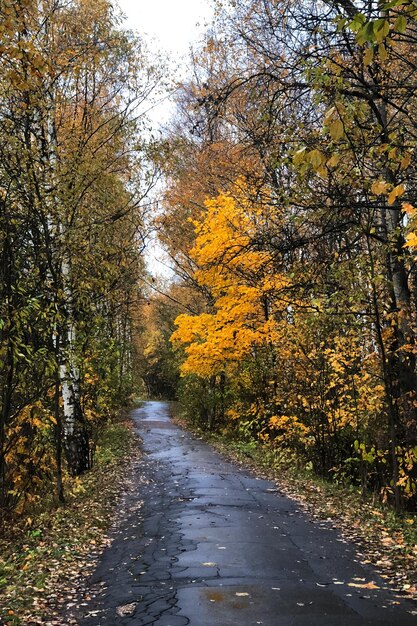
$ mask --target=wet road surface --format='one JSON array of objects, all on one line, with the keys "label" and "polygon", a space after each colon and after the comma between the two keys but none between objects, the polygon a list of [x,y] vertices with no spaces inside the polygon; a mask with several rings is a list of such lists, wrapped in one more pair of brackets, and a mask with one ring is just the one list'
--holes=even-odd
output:
[{"label": "wet road surface", "polygon": [[205,443],[170,423],[167,403],[147,402],[132,414],[144,443],[145,456],[137,471],[147,476],[149,483],[140,482],[126,504],[126,514],[110,548],[103,554],[92,580],[92,590],[100,590],[77,619],[82,626],[148,626],[250,626],[352,626],[367,625],[406,626],[417,623],[417,617],[410,613],[416,606],[383,590],[349,585],[385,585],[372,568],[360,564],[355,555],[355,549],[324,523],[314,522],[298,509],[297,503],[280,494],[274,483],[254,477],[225,460]]}]

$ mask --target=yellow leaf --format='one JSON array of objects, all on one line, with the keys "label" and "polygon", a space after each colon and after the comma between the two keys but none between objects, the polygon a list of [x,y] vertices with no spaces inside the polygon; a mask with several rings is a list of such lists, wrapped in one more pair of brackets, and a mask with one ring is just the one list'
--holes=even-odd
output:
[{"label": "yellow leaf", "polygon": [[333,116],[334,116],[336,110],[335,107],[330,107],[332,108],[328,109],[326,113],[323,122],[324,120],[324,125],[329,125]]},{"label": "yellow leaf", "polygon": [[399,197],[404,194],[405,190],[404,184],[400,184],[395,187],[390,193],[388,197],[388,204],[390,205],[394,204],[395,200]]},{"label": "yellow leaf", "polygon": [[348,585],[346,586],[364,589],[379,589],[380,587],[374,583],[372,582],[368,582],[370,583],[348,583]]},{"label": "yellow leaf", "polygon": [[394,545],[395,543],[393,539],[391,537],[387,536],[381,539],[381,543],[386,546],[390,545]]},{"label": "yellow leaf", "polygon": [[336,141],[342,138],[344,134],[344,129],[343,124],[341,120],[335,120],[330,126],[329,130],[331,137],[334,141]]},{"label": "yellow leaf", "polygon": [[293,157],[293,161],[295,165],[299,165],[304,161],[305,161],[307,155],[305,147],[301,149],[296,151]]},{"label": "yellow leaf", "polygon": [[407,240],[405,244],[404,243],[404,247],[408,248],[412,247],[413,248],[417,248],[417,236],[415,233],[411,233],[407,235]]},{"label": "yellow leaf", "polygon": [[409,215],[411,215],[415,214],[416,210],[414,206],[409,203],[405,202],[402,204],[402,208],[403,212]]},{"label": "yellow leaf", "polygon": [[369,66],[372,62],[374,54],[373,47],[371,46],[367,48],[365,53],[364,56],[364,64],[365,66]]},{"label": "yellow leaf", "polygon": [[383,43],[379,43],[381,44],[378,47],[378,51],[379,57],[382,62],[384,62],[387,60],[388,56],[387,50],[384,44]]},{"label": "yellow leaf", "polygon": [[321,164],[324,159],[324,156],[322,152],[316,149],[311,151],[310,150],[308,157],[309,161],[314,168],[320,167]]},{"label": "yellow leaf", "polygon": [[333,154],[329,160],[327,162],[327,166],[331,168],[333,168],[337,166],[340,160],[340,156],[337,154]]},{"label": "yellow leaf", "polygon": [[388,190],[389,188],[389,184],[384,181],[378,181],[374,183],[373,184],[371,188],[372,193],[376,195],[381,195],[385,194]]},{"label": "yellow leaf", "polygon": [[402,158],[400,163],[400,167],[401,169],[405,169],[410,165],[411,161],[411,155],[410,153],[406,153]]},{"label": "yellow leaf", "polygon": [[388,155],[389,160],[396,160],[397,156],[397,148],[393,148],[389,150]]}]

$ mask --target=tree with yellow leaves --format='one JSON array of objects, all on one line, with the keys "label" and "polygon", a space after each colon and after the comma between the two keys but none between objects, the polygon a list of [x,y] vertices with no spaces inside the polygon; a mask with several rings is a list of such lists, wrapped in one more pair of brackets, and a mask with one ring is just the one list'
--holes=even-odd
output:
[{"label": "tree with yellow leaves", "polygon": [[[229,11],[220,12],[215,28],[199,55],[194,55],[194,79],[184,86],[184,101],[197,152],[201,153],[224,141],[248,157],[239,176],[221,181],[191,158],[194,188],[198,188],[198,206],[191,214],[195,225],[194,234],[186,224],[190,275],[207,299],[207,307],[199,316],[180,316],[174,340],[184,351],[184,379],[199,376],[211,390],[214,376],[226,386],[217,399],[227,405],[224,413],[270,441],[276,434],[284,446],[291,419],[305,427],[300,447],[321,473],[346,471],[392,496],[398,509],[416,493],[411,481],[413,451],[417,442],[416,301],[413,224],[407,225],[402,206],[413,207],[416,171],[412,156],[415,149],[415,97],[408,78],[416,74],[416,23],[411,3],[324,2],[322,14],[315,14],[309,3],[244,1]],[[207,201],[199,217],[202,187]]]}]

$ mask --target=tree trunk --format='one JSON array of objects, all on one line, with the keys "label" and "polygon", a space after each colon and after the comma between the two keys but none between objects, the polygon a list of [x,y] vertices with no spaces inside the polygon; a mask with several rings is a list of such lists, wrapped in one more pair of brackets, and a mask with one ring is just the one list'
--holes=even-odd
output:
[{"label": "tree trunk", "polygon": [[62,421],[60,407],[60,385],[59,370],[57,370],[56,375],[54,404],[55,428],[56,450],[56,483],[58,500],[63,503],[65,502],[62,474]]},{"label": "tree trunk", "polygon": [[91,463],[88,431],[86,421],[81,408],[79,389],[79,380],[76,373],[74,377],[74,369],[66,363],[60,364],[60,379],[61,383],[64,408],[63,433],[63,446],[70,474],[73,476],[78,476],[91,468]]}]

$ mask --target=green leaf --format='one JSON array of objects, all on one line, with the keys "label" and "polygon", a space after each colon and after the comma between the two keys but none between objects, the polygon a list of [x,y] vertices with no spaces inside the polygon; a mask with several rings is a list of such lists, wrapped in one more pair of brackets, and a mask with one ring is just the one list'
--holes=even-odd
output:
[{"label": "green leaf", "polygon": [[368,22],[359,30],[356,38],[358,45],[362,45],[368,42],[371,43],[375,40],[374,31],[374,22]]},{"label": "green leaf", "polygon": [[347,18],[342,17],[338,17],[336,21],[337,27],[337,31],[340,32],[344,29],[347,23]]},{"label": "green leaf", "polygon": [[366,18],[364,14],[360,13],[358,13],[348,25],[348,28],[354,32],[358,32],[359,30],[363,25],[366,21]]},{"label": "green leaf", "polygon": [[399,15],[394,24],[394,29],[400,33],[404,33],[406,29],[407,25],[407,20],[404,15]]},{"label": "green leaf", "polygon": [[389,21],[386,19],[380,19],[375,22],[374,27],[375,35],[375,39],[377,43],[381,44],[384,39],[388,36],[390,30]]},{"label": "green leaf", "polygon": [[382,7],[383,10],[387,10],[394,7],[404,5],[404,0],[390,0],[390,1],[385,3]]}]

